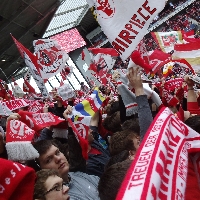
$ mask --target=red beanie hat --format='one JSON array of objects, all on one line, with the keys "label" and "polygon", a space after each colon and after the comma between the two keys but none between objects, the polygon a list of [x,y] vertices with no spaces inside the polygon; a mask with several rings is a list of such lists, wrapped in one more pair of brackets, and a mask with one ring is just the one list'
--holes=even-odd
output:
[{"label": "red beanie hat", "polygon": [[36,177],[35,173],[33,169],[25,166],[24,165],[0,158],[0,163],[1,167],[0,174],[0,199],[3,200],[26,200],[33,199],[33,195],[35,179]]}]

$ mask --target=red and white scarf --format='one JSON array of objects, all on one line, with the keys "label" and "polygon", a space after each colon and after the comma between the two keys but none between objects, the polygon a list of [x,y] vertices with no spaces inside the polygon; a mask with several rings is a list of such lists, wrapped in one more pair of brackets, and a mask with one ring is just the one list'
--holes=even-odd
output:
[{"label": "red and white scarf", "polygon": [[38,132],[44,128],[47,127],[54,125],[56,125],[64,121],[66,121],[65,120],[49,112],[47,113],[36,113],[25,111],[20,110],[18,113],[20,116],[20,121],[21,121],[27,125],[29,127],[35,131]]},{"label": "red and white scarf", "polygon": [[[163,108],[154,120],[146,134],[146,135],[126,176],[118,193],[117,200],[122,200],[130,199],[134,200],[143,199],[184,199],[186,186],[188,166],[188,153],[196,152],[200,152],[200,138],[199,134],[187,126],[181,121],[173,115],[171,111],[167,108]],[[193,160],[197,172],[199,171],[198,162],[197,162],[200,158],[199,154],[195,153],[196,155]],[[199,177],[199,173],[197,173],[197,177]]]}]

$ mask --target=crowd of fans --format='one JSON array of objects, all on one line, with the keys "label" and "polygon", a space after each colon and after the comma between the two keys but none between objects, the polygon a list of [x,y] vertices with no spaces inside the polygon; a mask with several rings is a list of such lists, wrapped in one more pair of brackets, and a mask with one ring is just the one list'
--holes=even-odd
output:
[{"label": "crowd of fans", "polygon": [[[157,74],[159,81],[155,83],[151,82],[147,87],[142,79],[140,68],[136,66],[128,69],[130,58],[123,62],[119,56],[114,66],[111,80],[114,87],[108,85],[99,85],[97,92],[95,83],[90,84],[90,88],[81,83],[80,91],[64,91],[69,97],[65,99],[58,93],[59,87],[52,91],[52,99],[35,99],[42,107],[37,114],[43,116],[48,125],[40,124],[39,118],[35,117],[35,121],[31,120],[29,111],[30,105],[22,106],[16,109],[10,110],[6,106],[12,101],[19,100],[12,93],[5,82],[1,80],[0,91],[0,115],[1,119],[0,134],[0,176],[0,199],[7,200],[18,199],[51,200],[115,200],[127,172],[138,152],[142,147],[140,146],[158,113],[162,108],[167,107],[172,115],[200,134],[200,95],[199,91],[200,85],[200,78],[196,76],[194,80],[192,72],[176,63],[169,69],[169,75]],[[186,167],[187,176],[186,187],[184,196],[185,200],[199,199],[200,193],[198,186],[198,178],[195,174],[195,168],[189,158]],[[194,10],[200,8],[200,3],[197,2],[187,9],[187,16],[185,13],[167,21],[162,31],[175,30],[182,30],[191,26],[188,16],[194,15]],[[160,48],[149,33],[144,39],[147,51]],[[158,20],[170,13],[179,5],[187,1],[182,0],[172,5],[159,14]],[[78,104],[87,117],[91,115],[88,126],[75,122],[87,121],[83,114],[80,118],[74,108]],[[179,79],[176,87],[170,87],[168,82]],[[20,126],[19,122],[29,122],[29,126]],[[29,141],[18,138],[28,139],[33,132],[35,136]],[[98,100],[93,101],[94,96],[98,92]],[[90,109],[90,113],[85,111],[84,106]],[[36,156],[31,155],[31,151],[36,151]],[[26,155],[24,159],[20,157],[22,153]],[[103,99],[100,107],[96,105]],[[80,98],[85,101],[80,105]],[[24,145],[28,150],[21,149]],[[126,75],[122,69],[127,69]],[[13,146],[14,152],[9,150]],[[27,99],[19,98],[28,102]],[[84,100],[89,96],[88,101]],[[58,121],[56,125],[52,123]]]},{"label": "crowd of fans", "polygon": [[[197,38],[199,38],[199,31],[198,26],[199,24],[191,20],[194,19],[198,22],[199,22],[199,15],[194,14],[200,12],[200,2],[196,1],[188,7],[185,11],[180,14],[180,13],[172,18],[168,19],[163,25],[162,23],[162,28],[158,31],[161,32],[180,31],[185,30],[183,31],[187,31],[194,30],[196,39]],[[160,49],[160,48],[151,35],[152,34],[147,34],[144,38],[144,43],[145,41],[147,51],[151,51],[156,49]],[[180,1],[179,3],[183,3],[185,2]],[[159,20],[160,20],[160,18],[156,19]]]},{"label": "crowd of fans", "polygon": [[189,0],[180,0],[174,3],[171,3],[167,4],[163,10],[164,11],[161,11],[158,15],[152,22],[150,26],[154,25],[156,22],[162,19],[171,13],[175,11],[176,7],[179,6],[184,3],[188,1]]},{"label": "crowd of fans", "polygon": [[[162,79],[160,84],[151,85],[150,97],[143,84],[141,76],[138,76],[139,68],[130,68],[128,72],[127,76],[123,76],[119,71],[115,71],[112,76],[113,82],[117,88],[115,92],[108,86],[100,86],[99,88],[105,99],[100,109],[91,117],[86,147],[87,159],[83,156],[83,149],[77,139],[71,123],[67,122],[76,101],[74,96],[64,103],[56,91],[53,91],[54,103],[50,105],[48,101],[44,101],[43,113],[50,113],[67,120],[60,124],[64,124],[58,128],[54,126],[44,127],[38,132],[36,137],[32,140],[32,144],[39,154],[37,158],[33,159],[21,160],[11,158],[10,152],[7,148],[8,141],[6,139],[8,132],[8,125],[12,120],[19,121],[23,119],[20,115],[23,111],[28,109],[28,106],[15,110],[8,116],[1,116],[8,121],[0,126],[0,158],[0,162],[9,167],[3,168],[4,172],[11,170],[11,161],[3,160],[8,158],[25,166],[22,175],[15,175],[21,182],[25,182],[30,189],[29,191],[24,191],[20,196],[29,196],[29,198],[50,200],[51,199],[61,200],[66,199],[95,200],[99,199],[104,200],[115,200],[118,191],[127,171],[131,164],[149,127],[159,110],[164,106],[168,107],[174,114],[178,113],[180,104],[186,114],[182,120],[200,134],[199,115],[192,116],[199,113],[199,93],[196,93],[193,88],[196,83],[186,75],[182,84],[172,90],[168,91],[168,100],[165,98],[167,81],[171,79]],[[16,190],[20,190],[20,184],[13,190],[9,189],[9,193],[3,193],[4,197],[7,195],[7,199],[12,199],[12,195],[16,194],[20,195]],[[177,74],[181,73],[181,67],[175,64],[173,70]],[[126,78],[129,82],[129,87],[134,89],[132,91],[127,88],[123,82]],[[139,109],[131,108],[126,106],[136,102]],[[186,199],[190,199],[189,192],[186,191]],[[200,195],[200,191],[196,188],[195,195]],[[8,186],[3,183],[3,188],[8,190]],[[24,177],[31,177],[28,182]],[[13,189],[17,183],[13,181]],[[37,178],[32,175],[36,172]],[[132,95],[132,100],[127,96]],[[195,119],[199,123],[193,123]],[[191,179],[196,180],[195,175]],[[186,186],[190,189],[190,184]],[[93,89],[89,92],[92,93]]]},{"label": "crowd of fans", "polygon": [[197,20],[196,21],[200,23],[200,17],[198,13],[200,12],[200,2],[199,1],[195,1],[191,6],[186,9],[186,12],[189,16],[190,17],[193,19]]}]

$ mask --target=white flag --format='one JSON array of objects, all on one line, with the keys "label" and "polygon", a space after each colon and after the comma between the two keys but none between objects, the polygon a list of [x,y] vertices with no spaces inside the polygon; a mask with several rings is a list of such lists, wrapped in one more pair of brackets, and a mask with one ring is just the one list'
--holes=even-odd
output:
[{"label": "white flag", "polygon": [[90,6],[94,5],[96,8],[97,18],[100,25],[105,34],[107,35],[108,39],[114,48],[120,53],[123,60],[127,59],[135,49],[138,44],[144,36],[150,24],[157,14],[164,8],[165,4],[165,0],[106,0],[86,0]]},{"label": "white flag", "polygon": [[38,40],[34,40],[33,42],[34,48],[34,52],[37,58],[37,64],[38,70],[40,74],[43,79],[47,79],[57,74],[62,71],[65,67],[65,64],[68,59],[69,58],[67,53],[63,50],[61,48],[58,44],[57,41],[50,39],[40,39]]}]

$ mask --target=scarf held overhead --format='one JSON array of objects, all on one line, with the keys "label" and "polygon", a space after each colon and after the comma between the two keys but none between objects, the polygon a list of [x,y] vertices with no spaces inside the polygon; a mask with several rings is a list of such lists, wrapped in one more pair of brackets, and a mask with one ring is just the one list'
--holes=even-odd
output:
[{"label": "scarf held overhead", "polygon": [[88,143],[87,139],[88,135],[89,128],[91,117],[98,111],[102,104],[105,99],[100,93],[98,88],[95,88],[95,89],[91,95],[80,103],[73,107],[72,113],[69,117],[68,120],[71,125],[77,139],[82,149],[82,154],[85,159],[89,158],[88,157],[87,153]]},{"label": "scarf held overhead", "polygon": [[134,199],[132,200],[145,199],[184,199],[186,186],[188,166],[188,153],[200,151],[199,142],[200,137],[199,134],[187,126],[177,118],[172,113],[168,108],[163,108],[158,114],[154,121],[147,132],[145,137],[127,174],[118,193],[117,200]]}]

